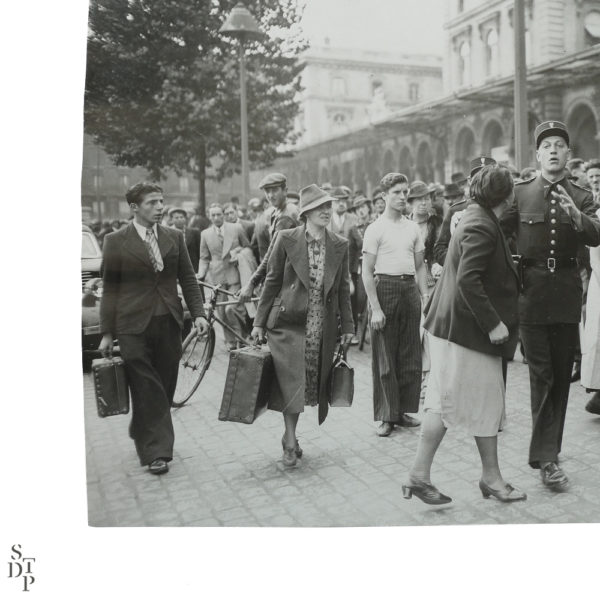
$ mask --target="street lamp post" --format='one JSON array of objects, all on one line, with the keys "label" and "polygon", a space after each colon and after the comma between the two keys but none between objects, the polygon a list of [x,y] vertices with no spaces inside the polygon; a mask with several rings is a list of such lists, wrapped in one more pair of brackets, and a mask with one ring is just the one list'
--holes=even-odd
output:
[{"label": "street lamp post", "polygon": [[525,23],[525,13],[524,0],[515,0],[513,11],[514,38],[515,44],[515,68],[514,101],[515,147],[515,159],[516,167],[520,170],[529,165],[528,155],[528,115],[526,81],[526,68]]},{"label": "street lamp post", "polygon": [[242,3],[238,3],[226,19],[219,31],[222,35],[237,38],[239,42],[240,88],[241,142],[241,158],[243,193],[245,203],[249,198],[249,160],[246,85],[245,56],[244,45],[247,40],[260,37],[262,34],[254,17]]}]

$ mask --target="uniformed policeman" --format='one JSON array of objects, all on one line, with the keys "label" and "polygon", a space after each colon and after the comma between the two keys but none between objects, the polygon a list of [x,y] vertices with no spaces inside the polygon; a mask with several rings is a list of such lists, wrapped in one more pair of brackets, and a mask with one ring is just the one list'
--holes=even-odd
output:
[{"label": "uniformed policeman", "polygon": [[[444,198],[454,200],[451,204],[444,218],[434,249],[434,259],[438,264],[443,265],[446,257],[451,236],[468,204],[468,200],[464,195],[463,191],[457,183],[452,183],[444,186]],[[497,164],[494,158],[486,156],[479,156],[471,160],[470,166],[471,166],[469,179],[465,179],[465,185],[467,189],[473,176],[485,166]]]},{"label": "uniformed policeman", "polygon": [[535,178],[515,184],[515,201],[502,217],[501,222],[506,234],[514,236],[518,251],[522,256],[522,291],[519,302],[520,334],[529,368],[533,425],[529,454],[529,465],[541,469],[542,482],[552,490],[563,491],[568,486],[568,477],[558,465],[558,455],[560,451],[582,304],[582,285],[576,261],[578,245],[600,246],[600,222],[595,214],[591,192],[568,180],[567,162],[570,156],[569,135],[565,125],[557,121],[547,121],[537,126],[534,135],[541,172]]}]

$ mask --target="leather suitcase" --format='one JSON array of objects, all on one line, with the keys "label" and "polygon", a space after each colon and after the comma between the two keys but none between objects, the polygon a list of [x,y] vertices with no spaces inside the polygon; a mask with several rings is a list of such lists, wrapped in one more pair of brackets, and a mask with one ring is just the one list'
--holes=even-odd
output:
[{"label": "leather suitcase", "polygon": [[103,418],[109,416],[129,413],[129,393],[123,361],[122,357],[114,357],[111,359],[101,358],[92,361],[92,371],[94,379],[94,383],[98,415]]},{"label": "leather suitcase", "polygon": [[222,421],[231,421],[240,423],[251,424],[266,410],[269,399],[271,385],[275,375],[271,354],[267,347],[248,347],[231,351],[229,357],[229,363],[223,396],[218,418]]}]

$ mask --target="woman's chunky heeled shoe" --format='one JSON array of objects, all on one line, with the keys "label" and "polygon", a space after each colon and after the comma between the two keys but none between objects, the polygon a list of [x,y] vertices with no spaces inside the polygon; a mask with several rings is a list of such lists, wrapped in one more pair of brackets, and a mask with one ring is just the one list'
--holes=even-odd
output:
[{"label": "woman's chunky heeled shoe", "polygon": [[288,467],[295,466],[297,462],[297,456],[294,448],[285,448],[284,446],[284,450],[282,460],[284,466]]},{"label": "woman's chunky heeled shoe", "polygon": [[527,498],[527,494],[515,488],[510,484],[507,483],[503,489],[497,490],[492,488],[480,479],[479,486],[484,498],[488,498],[493,496],[502,502],[510,502],[526,500]]},{"label": "woman's chunky heeled shoe", "polygon": [[[301,458],[304,451],[300,448],[298,440],[296,439],[294,448],[295,454],[297,458]],[[285,444],[285,440],[286,439],[282,438],[282,446],[285,452],[286,447]]]},{"label": "woman's chunky heeled shoe", "polygon": [[439,505],[453,502],[450,497],[445,495],[432,485],[423,481],[410,477],[409,479],[409,483],[402,485],[403,497],[406,499],[410,499],[413,494],[426,504]]}]

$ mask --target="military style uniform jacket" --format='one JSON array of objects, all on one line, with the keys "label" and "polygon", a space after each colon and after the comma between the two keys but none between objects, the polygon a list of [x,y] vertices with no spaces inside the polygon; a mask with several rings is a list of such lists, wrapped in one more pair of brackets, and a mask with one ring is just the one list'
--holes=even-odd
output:
[{"label": "military style uniform jacket", "polygon": [[[590,191],[564,179],[552,185],[539,174],[535,178],[515,184],[515,201],[500,218],[505,235],[514,238],[518,252],[522,257],[522,291],[519,303],[520,322],[530,324],[579,323],[581,316],[582,294],[582,283],[575,263],[580,245],[600,246],[600,222],[595,214],[592,196]],[[582,215],[582,231],[577,231],[570,217],[550,193],[560,184],[572,199]]]}]

